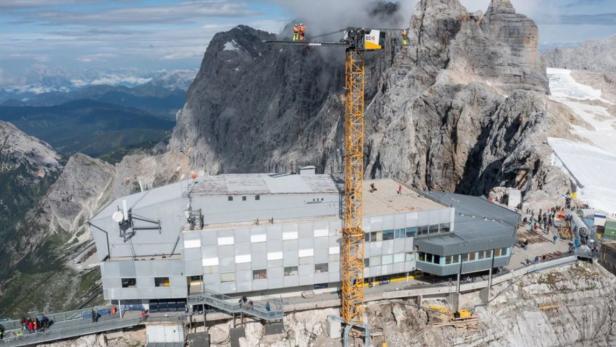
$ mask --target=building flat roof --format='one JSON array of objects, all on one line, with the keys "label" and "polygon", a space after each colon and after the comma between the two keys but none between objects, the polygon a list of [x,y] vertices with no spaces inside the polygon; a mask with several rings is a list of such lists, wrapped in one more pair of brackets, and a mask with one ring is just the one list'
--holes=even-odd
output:
[{"label": "building flat roof", "polygon": [[[379,179],[377,180],[368,180],[364,182],[363,196],[364,198],[364,213],[367,215],[380,215],[404,213],[440,209],[446,208],[446,206],[428,198],[413,190],[391,179]],[[371,185],[375,185],[376,191],[371,191]],[[402,187],[400,194],[398,194],[399,187]]]},{"label": "building flat roof", "polygon": [[482,197],[476,197],[450,193],[430,192],[425,194],[449,207],[454,207],[456,211],[453,234],[437,235],[417,238],[415,242],[422,251],[439,255],[453,255],[476,251],[510,247],[515,241],[515,236],[520,216],[515,212],[494,204]]},{"label": "building flat roof", "polygon": [[225,174],[214,176],[207,176],[200,178],[196,184],[191,187],[191,193],[195,195],[230,195],[253,194],[290,194],[313,193],[339,193],[334,181],[330,175],[303,174]]}]

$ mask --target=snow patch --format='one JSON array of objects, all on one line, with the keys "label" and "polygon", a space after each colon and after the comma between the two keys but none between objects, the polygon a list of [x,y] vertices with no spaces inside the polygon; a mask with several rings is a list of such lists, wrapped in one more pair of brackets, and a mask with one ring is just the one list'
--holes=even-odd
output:
[{"label": "snow patch", "polygon": [[239,51],[240,49],[240,48],[236,41],[234,40],[230,41],[225,43],[223,51]]},{"label": "snow patch", "polygon": [[613,216],[616,216],[616,181],[609,173],[616,172],[616,155],[595,146],[590,145],[558,138],[549,138],[548,142],[554,151],[556,156],[555,160],[574,180],[579,188],[578,194],[581,200],[587,203],[592,207],[608,213]]}]

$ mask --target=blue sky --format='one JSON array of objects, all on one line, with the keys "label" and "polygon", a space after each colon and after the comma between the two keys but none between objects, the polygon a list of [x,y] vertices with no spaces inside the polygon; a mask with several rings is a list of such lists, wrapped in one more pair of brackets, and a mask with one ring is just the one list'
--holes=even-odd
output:
[{"label": "blue sky", "polygon": [[[341,14],[329,7],[366,2],[370,0],[176,0],[0,0],[0,85],[23,82],[24,77],[34,73],[81,74],[96,71],[118,70],[135,71],[150,71],[164,69],[197,69],[209,41],[216,32],[227,30],[238,24],[244,24],[270,31],[277,31],[289,20],[299,16],[325,14],[336,20]],[[532,16],[540,26],[542,44],[577,42],[616,34],[616,0],[512,0],[518,11]],[[486,9],[489,0],[461,0],[470,9]],[[415,0],[406,0],[409,9]]]}]

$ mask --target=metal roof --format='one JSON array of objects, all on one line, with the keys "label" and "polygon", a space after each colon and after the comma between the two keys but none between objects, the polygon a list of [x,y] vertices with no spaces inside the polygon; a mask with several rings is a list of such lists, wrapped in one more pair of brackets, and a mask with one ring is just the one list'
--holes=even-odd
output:
[{"label": "metal roof", "polygon": [[215,176],[207,176],[200,179],[191,189],[191,194],[202,195],[229,195],[252,194],[287,194],[310,193],[338,193],[337,186],[330,175],[303,174],[299,175],[295,174],[226,174]]},{"label": "metal roof", "polygon": [[440,255],[453,255],[476,251],[510,247],[515,242],[517,226],[520,218],[519,214],[490,202],[484,198],[451,193],[429,192],[426,195],[447,206],[454,207],[456,211],[453,234],[437,235],[417,238],[415,242],[420,251]]}]

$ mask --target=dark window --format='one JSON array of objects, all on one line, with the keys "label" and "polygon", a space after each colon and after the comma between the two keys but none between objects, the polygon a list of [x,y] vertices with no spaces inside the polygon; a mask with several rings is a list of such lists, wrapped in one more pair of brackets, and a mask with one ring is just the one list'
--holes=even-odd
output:
[{"label": "dark window", "polygon": [[365,258],[364,261],[364,267],[368,267],[370,266],[370,262],[369,258]]},{"label": "dark window", "polygon": [[503,248],[501,249],[502,255],[502,256],[506,256],[508,251],[508,248]]},{"label": "dark window", "polygon": [[439,264],[440,262],[440,256],[438,255],[434,255],[434,261],[432,261],[436,264]]},{"label": "dark window", "polygon": [[414,237],[417,233],[417,228],[413,227],[408,227],[410,228],[406,228],[406,236],[407,238]]},{"label": "dark window", "polygon": [[468,254],[462,254],[462,260],[463,262],[468,261]]},{"label": "dark window", "polygon": [[136,287],[136,279],[134,278],[122,278],[121,280],[122,288],[129,288]]},{"label": "dark window", "polygon": [[328,272],[328,263],[324,263],[320,264],[315,264],[315,273],[323,273]]},{"label": "dark window", "polygon": [[405,238],[406,236],[404,227],[403,229],[397,229],[395,232],[395,238],[397,239],[401,238]]},{"label": "dark window", "polygon": [[373,242],[377,241],[377,232],[371,232],[370,234],[370,238],[371,242]]},{"label": "dark window", "polygon": [[242,201],[246,201],[247,199],[247,197],[246,196],[242,196]]},{"label": "dark window", "polygon": [[299,267],[295,266],[284,267],[284,276],[296,276],[298,273],[298,268]]},{"label": "dark window", "polygon": [[267,270],[263,269],[261,270],[253,270],[253,280],[267,279]]},{"label": "dark window", "polygon": [[383,231],[383,240],[393,240],[395,235],[393,230],[387,230]]},{"label": "dark window", "polygon": [[486,251],[479,251],[478,254],[478,258],[479,260],[482,259],[486,258]]},{"label": "dark window", "polygon": [[365,233],[364,240],[365,238],[365,242],[369,242],[370,240],[370,233]]},{"label": "dark window", "polygon": [[255,200],[260,200],[260,195],[256,195],[255,198]]},{"label": "dark window", "polygon": [[440,231],[441,233],[445,233],[450,231],[450,225],[448,224],[441,224],[440,227]]},{"label": "dark window", "polygon": [[156,277],[155,280],[155,287],[170,287],[170,279],[167,277]]},{"label": "dark window", "polygon": [[475,259],[476,253],[474,252],[470,252],[472,253],[468,253],[468,260],[470,261],[474,261]]},{"label": "dark window", "polygon": [[425,261],[426,258],[425,253],[421,252],[419,252],[419,261]]},{"label": "dark window", "polygon": [[426,226],[422,226],[418,228],[418,235],[424,235],[428,234],[428,227]]},{"label": "dark window", "polygon": [[228,196],[228,201],[233,201],[233,196]]},{"label": "dark window", "polygon": [[429,227],[429,233],[431,234],[438,233],[439,229],[439,225],[432,225],[430,226]]}]

